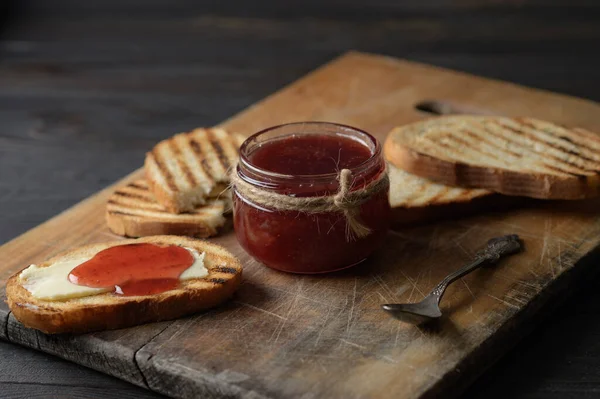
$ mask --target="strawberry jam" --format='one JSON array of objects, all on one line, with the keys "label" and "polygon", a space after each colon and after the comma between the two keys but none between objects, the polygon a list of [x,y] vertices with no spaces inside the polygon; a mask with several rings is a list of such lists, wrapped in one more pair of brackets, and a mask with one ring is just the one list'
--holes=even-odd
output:
[{"label": "strawberry jam", "polygon": [[69,275],[69,280],[75,284],[96,288],[109,288],[118,294],[128,296],[156,294],[177,288],[180,275],[194,263],[194,258],[190,252],[184,248],[175,245],[161,246],[145,243],[114,246],[101,251],[89,260],[74,268]]},{"label": "strawberry jam", "polygon": [[[238,178],[259,189],[296,198],[334,196],[340,189],[339,177],[341,169],[349,169],[352,173],[351,191],[360,190],[381,177],[386,170],[379,143],[369,134],[347,126],[329,123],[309,122],[283,125],[260,132],[249,138],[240,148],[240,161],[237,168]],[[250,255],[267,266],[279,270],[297,273],[321,273],[347,268],[364,260],[381,244],[388,228],[390,212],[387,189],[375,193],[359,206],[358,219],[371,231],[365,237],[348,238],[348,221],[343,212],[331,211],[317,213],[294,210],[282,210],[254,202],[245,197],[239,188],[234,187],[234,224],[238,241]]]}]

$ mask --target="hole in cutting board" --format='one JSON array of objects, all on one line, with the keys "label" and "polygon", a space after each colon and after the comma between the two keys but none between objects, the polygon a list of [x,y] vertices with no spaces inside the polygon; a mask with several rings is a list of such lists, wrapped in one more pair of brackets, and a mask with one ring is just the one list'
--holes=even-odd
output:
[{"label": "hole in cutting board", "polygon": [[463,105],[441,100],[425,100],[415,104],[414,108],[422,112],[423,112],[435,115],[444,115],[465,114],[488,115],[493,115],[497,113],[470,106]]}]

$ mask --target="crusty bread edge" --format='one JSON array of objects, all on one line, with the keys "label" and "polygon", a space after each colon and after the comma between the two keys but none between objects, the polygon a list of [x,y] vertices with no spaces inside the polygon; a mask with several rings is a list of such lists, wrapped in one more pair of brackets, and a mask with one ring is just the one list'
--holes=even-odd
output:
[{"label": "crusty bread edge", "polygon": [[121,215],[112,213],[107,210],[105,213],[105,217],[108,228],[115,234],[126,237],[133,237],[131,238],[159,235],[171,235],[186,236],[198,238],[208,238],[218,235],[227,221],[223,221],[222,225],[215,227],[203,223],[195,222],[166,222],[152,219],[151,217],[147,217],[132,215]]},{"label": "crusty bread edge", "polygon": [[445,185],[469,188],[481,188],[491,190],[502,194],[516,196],[524,196],[542,199],[559,199],[572,200],[596,197],[600,195],[600,175],[595,175],[587,178],[563,177],[541,174],[523,173],[452,162],[439,159],[421,153],[402,145],[395,140],[392,132],[384,144],[385,157],[395,166],[408,172]]},{"label": "crusty bread edge", "polygon": [[[9,278],[6,285],[7,303],[14,316],[25,326],[37,329],[47,334],[70,333],[80,333],[123,328],[151,322],[155,322],[174,319],[219,305],[233,295],[242,282],[242,266],[238,259],[231,255],[227,267],[236,270],[236,273],[214,284],[214,289],[202,289],[182,287],[156,295],[115,298],[112,294],[102,294],[110,297],[106,304],[83,305],[75,304],[67,309],[58,309],[52,306],[53,301],[42,301],[33,297],[19,282],[20,271]],[[99,246],[106,247],[138,242],[165,243],[195,247],[194,243],[203,242],[192,238],[169,236],[156,236],[98,244],[92,244],[64,252],[40,264],[40,266],[49,265],[57,259],[75,251],[84,251]],[[225,251],[224,247],[204,241],[202,244]]]},{"label": "crusty bread edge", "polygon": [[[72,333],[81,333],[124,328],[147,323],[174,319],[219,305],[233,295],[239,283],[232,281],[216,292],[196,291],[185,291],[181,294],[167,297],[159,301],[149,298],[117,304],[98,305],[93,307],[63,311],[55,311],[39,312],[22,302],[9,303],[13,315],[25,326],[39,330],[47,334]],[[7,295],[14,295],[19,290],[27,291],[14,280],[18,277],[13,276],[7,283]]]}]

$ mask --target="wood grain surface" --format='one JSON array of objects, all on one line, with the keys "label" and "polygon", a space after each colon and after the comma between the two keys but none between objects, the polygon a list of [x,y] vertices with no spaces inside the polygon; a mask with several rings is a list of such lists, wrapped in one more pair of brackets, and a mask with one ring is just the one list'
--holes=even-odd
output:
[{"label": "wood grain surface", "polygon": [[[585,262],[572,267],[600,242],[599,200],[540,204],[534,206],[389,233],[385,247],[359,268],[322,277],[297,276],[270,271],[253,261],[240,249],[231,233],[216,239],[241,257],[246,267],[245,282],[235,300],[224,307],[189,318],[130,329],[68,337],[50,337],[22,327],[3,306],[5,329],[0,329],[8,340],[49,352],[161,393],[178,397],[385,397],[391,393],[398,397],[415,398],[460,391],[516,340],[533,315],[547,302],[591,269]],[[504,115],[528,115],[600,131],[599,106],[591,102],[379,56],[351,53],[329,64],[224,123],[227,128],[248,134],[267,126],[297,120],[329,120],[353,125],[367,130],[382,139],[392,126],[425,117],[414,105],[427,99]],[[107,189],[0,248],[1,274],[5,277],[31,262],[38,261],[71,246],[113,238],[103,223],[103,205],[112,188]],[[445,320],[435,329],[421,329],[393,321],[378,308],[382,302],[419,300],[446,274],[468,260],[488,238],[515,232],[524,239],[527,250],[492,268],[474,273],[450,288],[444,300]],[[133,179],[138,171],[119,184]]]}]

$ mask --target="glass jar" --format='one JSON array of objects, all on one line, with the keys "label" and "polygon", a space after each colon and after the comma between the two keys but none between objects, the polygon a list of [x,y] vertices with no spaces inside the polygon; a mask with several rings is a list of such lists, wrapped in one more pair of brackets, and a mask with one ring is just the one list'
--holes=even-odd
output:
[{"label": "glass jar", "polygon": [[[237,167],[237,177],[245,186],[295,198],[334,196],[340,189],[340,169],[350,169],[352,178],[349,187],[350,193],[361,190],[383,178],[386,168],[379,142],[369,134],[361,130],[344,125],[322,122],[303,122],[282,125],[263,130],[247,139],[240,148],[240,160]],[[357,220],[369,229],[369,233],[361,237],[348,236],[348,221],[343,212],[335,211],[314,212],[274,209],[267,205],[257,203],[244,196],[234,184],[233,192],[234,214],[234,227],[238,241],[250,255],[267,266],[282,271],[298,273],[321,273],[343,269],[360,263],[382,244],[390,222],[389,189],[388,185],[369,196],[357,209]]]}]

